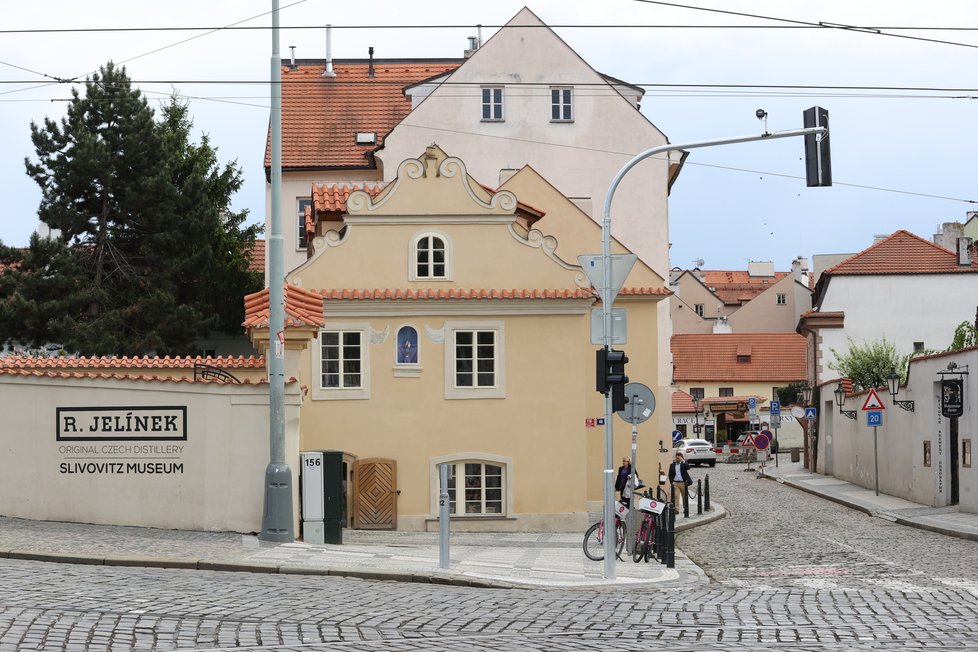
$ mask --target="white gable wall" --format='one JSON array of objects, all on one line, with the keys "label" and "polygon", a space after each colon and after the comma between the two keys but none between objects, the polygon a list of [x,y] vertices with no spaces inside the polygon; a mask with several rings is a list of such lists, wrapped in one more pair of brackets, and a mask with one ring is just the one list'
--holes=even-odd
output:
[{"label": "white gable wall", "polygon": [[978,300],[978,273],[953,274],[844,276],[832,277],[820,308],[821,312],[845,311],[845,326],[841,329],[821,329],[820,360],[817,376],[819,382],[839,377],[828,365],[836,361],[831,348],[844,355],[849,349],[848,337],[858,344],[875,341],[884,337],[895,345],[899,354],[913,353],[913,342],[923,342],[926,349],[943,350],[950,345],[955,327],[963,321],[973,321]]}]

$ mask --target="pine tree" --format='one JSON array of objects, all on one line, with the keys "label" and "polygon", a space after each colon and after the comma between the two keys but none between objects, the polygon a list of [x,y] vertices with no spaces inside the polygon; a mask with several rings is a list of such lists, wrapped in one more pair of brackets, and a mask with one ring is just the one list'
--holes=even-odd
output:
[{"label": "pine tree", "polygon": [[[30,125],[37,161],[25,160],[28,173],[43,189],[38,217],[56,233],[56,243],[34,238],[21,260],[8,249],[5,257],[16,264],[4,271],[2,291],[9,301],[0,312],[0,337],[33,342],[60,341],[66,350],[91,355],[194,354],[196,340],[213,332],[241,333],[243,295],[261,288],[261,276],[248,272],[246,252],[252,245],[260,227],[241,227],[248,214],[229,211],[232,196],[241,186],[241,172],[234,162],[222,166],[205,136],[199,145],[193,144],[187,106],[174,97],[163,109],[160,123],[138,89],[133,89],[124,69],[109,63],[86,82],[84,97],[74,90],[65,119]],[[59,285],[71,296],[51,291]],[[38,277],[43,269],[57,278]],[[25,309],[23,318],[14,307]]]}]

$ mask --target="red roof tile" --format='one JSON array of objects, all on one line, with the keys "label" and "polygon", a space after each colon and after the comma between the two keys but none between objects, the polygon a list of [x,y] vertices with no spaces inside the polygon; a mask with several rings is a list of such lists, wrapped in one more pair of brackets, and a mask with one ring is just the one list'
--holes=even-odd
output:
[{"label": "red roof tile", "polygon": [[691,395],[682,390],[678,390],[672,393],[671,406],[673,414],[680,413],[695,413],[695,407],[694,407]]},{"label": "red roof tile", "polygon": [[956,254],[905,230],[899,230],[881,241],[828,269],[824,273],[832,276],[851,275],[914,274],[934,274],[972,272],[978,272],[978,262],[967,266],[958,265]]},{"label": "red roof tile", "polygon": [[775,272],[773,277],[750,276],[749,271],[707,270],[699,270],[702,277],[702,282],[713,291],[716,296],[726,304],[737,305],[751,300],[761,293],[787,276],[790,272]]},{"label": "red roof tile", "polygon": [[325,300],[442,300],[465,299],[495,299],[499,300],[518,299],[592,299],[595,295],[589,290],[579,288],[569,289],[468,289],[446,288],[444,289],[326,289],[318,291]]},{"label": "red roof tile", "polygon": [[[746,334],[677,334],[672,337],[671,344],[674,366],[674,379],[678,381],[768,381],[787,382],[803,380],[806,376],[805,338],[795,333],[750,333]],[[738,347],[750,344],[751,356],[749,362],[738,362]]]},{"label": "red roof tile", "polygon": [[244,368],[261,369],[265,367],[265,359],[260,356],[214,357],[168,357],[145,356],[141,357],[37,357],[16,355],[0,358],[0,368],[37,369],[43,368],[72,369],[103,369],[108,370],[131,369],[191,369],[198,363],[225,368]]},{"label": "red roof tile", "polygon": [[245,252],[249,258],[249,262],[248,271],[253,272],[258,272],[264,275],[265,269],[266,243],[265,239],[256,239],[252,247]]},{"label": "red roof tile", "polygon": [[376,197],[387,184],[379,183],[368,184],[362,183],[339,183],[335,184],[312,185],[312,206],[317,217],[322,213],[342,213],[346,211],[346,204],[350,194],[355,191],[360,190],[367,192],[372,197]]},{"label": "red roof tile", "polygon": [[[317,293],[285,283],[285,326],[299,327],[306,326],[318,328],[325,324],[323,312],[322,297]],[[265,289],[259,292],[248,295],[244,298],[245,304],[245,320],[242,325],[246,328],[269,327],[269,288]]]},{"label": "red roof tile", "polygon": [[[369,153],[382,146],[384,137],[411,111],[412,103],[404,94],[405,87],[453,70],[462,64],[462,60],[373,60],[374,77],[368,75],[369,62],[362,60],[348,61],[334,60],[335,77],[323,77],[324,63],[301,63],[293,70],[284,65],[282,75],[282,168],[374,168]],[[376,133],[376,143],[356,145],[356,135],[359,131]],[[270,135],[266,143],[265,166],[270,167]]]}]

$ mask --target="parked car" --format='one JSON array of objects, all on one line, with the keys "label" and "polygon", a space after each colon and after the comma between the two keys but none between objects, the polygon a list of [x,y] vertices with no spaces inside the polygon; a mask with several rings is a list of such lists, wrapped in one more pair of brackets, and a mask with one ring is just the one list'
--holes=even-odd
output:
[{"label": "parked car", "polygon": [[683,454],[687,462],[692,465],[700,465],[705,463],[712,467],[716,465],[717,455],[710,442],[703,439],[684,439],[678,441],[675,446],[674,450]]}]

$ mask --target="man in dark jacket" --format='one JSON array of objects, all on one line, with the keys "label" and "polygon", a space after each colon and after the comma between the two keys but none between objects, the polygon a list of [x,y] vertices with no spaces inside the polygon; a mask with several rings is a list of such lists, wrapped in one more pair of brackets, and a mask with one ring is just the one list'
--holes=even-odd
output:
[{"label": "man in dark jacket", "polygon": [[689,465],[685,461],[682,453],[678,452],[675,455],[675,461],[669,465],[667,475],[672,487],[672,498],[677,512],[681,507],[683,498],[685,498],[687,486],[693,483],[689,473]]}]

